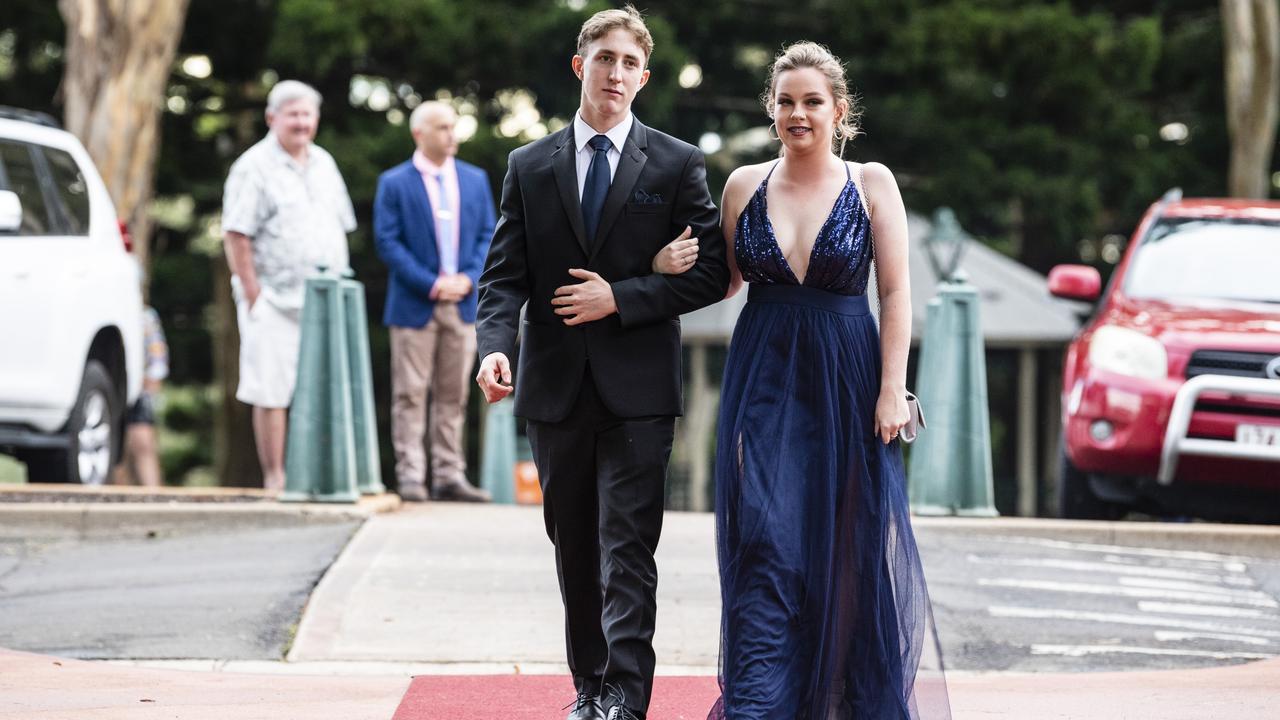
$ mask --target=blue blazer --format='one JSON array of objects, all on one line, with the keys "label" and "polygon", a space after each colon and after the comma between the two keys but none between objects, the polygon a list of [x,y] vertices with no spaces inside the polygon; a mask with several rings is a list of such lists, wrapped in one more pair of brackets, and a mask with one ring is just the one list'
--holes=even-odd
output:
[{"label": "blue blazer", "polygon": [[[410,159],[380,174],[374,205],[374,238],[378,255],[389,268],[389,279],[383,318],[384,325],[417,328],[424,327],[432,317],[435,303],[430,299],[430,292],[437,279],[440,269],[433,210],[420,173]],[[459,302],[459,312],[464,322],[475,323],[477,309],[477,288],[496,222],[493,198],[487,174],[480,168],[455,158],[460,200],[458,271],[471,277],[472,289],[469,295]]]}]

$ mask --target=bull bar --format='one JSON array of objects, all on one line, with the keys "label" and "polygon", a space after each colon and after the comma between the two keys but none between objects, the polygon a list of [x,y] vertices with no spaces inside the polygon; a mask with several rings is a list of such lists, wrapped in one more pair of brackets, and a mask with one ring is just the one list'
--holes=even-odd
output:
[{"label": "bull bar", "polygon": [[1242,444],[1232,440],[1189,438],[1187,434],[1196,401],[1204,392],[1224,392],[1236,395],[1260,395],[1280,398],[1280,380],[1206,374],[1191,378],[1178,390],[1173,403],[1163,443],[1157,480],[1160,485],[1172,485],[1180,455],[1195,455],[1280,462],[1280,446]]}]

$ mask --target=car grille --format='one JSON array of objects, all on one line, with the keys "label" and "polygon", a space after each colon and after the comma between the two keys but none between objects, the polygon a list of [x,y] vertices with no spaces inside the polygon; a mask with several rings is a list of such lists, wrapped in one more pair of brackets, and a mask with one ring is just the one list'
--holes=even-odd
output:
[{"label": "car grille", "polygon": [[1274,353],[1267,353],[1234,351],[1198,350],[1191,355],[1185,373],[1187,379],[1206,374],[1226,375],[1230,376],[1263,378],[1267,377],[1265,370],[1268,363],[1278,356]]}]

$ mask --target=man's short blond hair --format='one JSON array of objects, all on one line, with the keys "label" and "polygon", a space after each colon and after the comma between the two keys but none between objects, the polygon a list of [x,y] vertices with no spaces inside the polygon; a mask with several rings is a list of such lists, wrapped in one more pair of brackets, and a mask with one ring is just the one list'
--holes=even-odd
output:
[{"label": "man's short blond hair", "polygon": [[577,53],[585,58],[589,44],[617,29],[623,29],[631,33],[643,51],[646,66],[652,53],[654,44],[652,36],[640,12],[633,6],[629,4],[620,9],[614,9],[597,12],[582,25],[577,44]]}]

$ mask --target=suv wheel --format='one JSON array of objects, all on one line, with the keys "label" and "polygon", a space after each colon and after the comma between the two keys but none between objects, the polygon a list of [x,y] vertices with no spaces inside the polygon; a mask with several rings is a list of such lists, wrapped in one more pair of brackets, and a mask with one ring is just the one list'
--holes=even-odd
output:
[{"label": "suv wheel", "polygon": [[72,410],[67,427],[68,447],[31,453],[27,460],[29,481],[100,485],[107,483],[115,459],[122,422],[122,414],[118,406],[120,397],[105,367],[97,360],[89,360],[86,366],[76,403]]},{"label": "suv wheel", "polygon": [[1066,519],[1097,520],[1119,520],[1126,514],[1128,507],[1100,499],[1090,486],[1090,476],[1073,465],[1065,452],[1065,439],[1059,448],[1059,474],[1058,497],[1059,517]]}]

